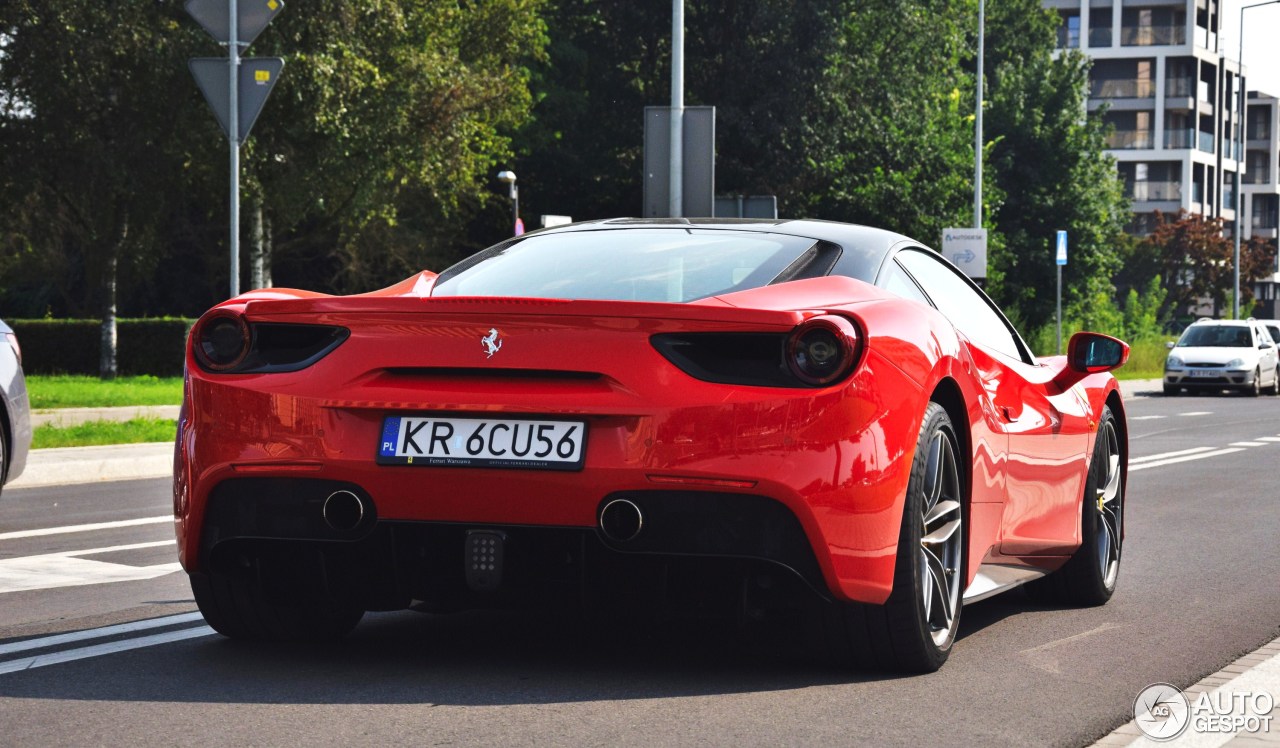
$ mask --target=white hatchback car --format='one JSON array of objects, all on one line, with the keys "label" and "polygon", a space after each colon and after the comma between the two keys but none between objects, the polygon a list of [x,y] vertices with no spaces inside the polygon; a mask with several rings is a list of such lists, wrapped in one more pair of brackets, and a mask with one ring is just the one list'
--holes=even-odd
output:
[{"label": "white hatchback car", "polygon": [[1276,345],[1264,324],[1252,318],[1248,320],[1221,320],[1201,319],[1190,325],[1176,343],[1171,343],[1165,366],[1163,389],[1165,395],[1177,394],[1183,390],[1211,390],[1236,389],[1255,396],[1265,391],[1269,394],[1280,394],[1280,368]]}]

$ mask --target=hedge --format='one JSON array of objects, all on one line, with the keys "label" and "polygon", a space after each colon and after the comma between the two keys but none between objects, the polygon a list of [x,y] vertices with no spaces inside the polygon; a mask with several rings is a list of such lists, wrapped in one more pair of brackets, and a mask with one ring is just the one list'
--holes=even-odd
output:
[{"label": "hedge", "polygon": [[[101,322],[97,320],[38,319],[34,320],[9,320],[22,349],[24,372],[31,374],[82,374],[99,375]],[[182,374],[186,336],[195,320],[182,318],[154,318],[150,319],[119,319],[117,334],[117,368],[120,375],[178,376]]]}]

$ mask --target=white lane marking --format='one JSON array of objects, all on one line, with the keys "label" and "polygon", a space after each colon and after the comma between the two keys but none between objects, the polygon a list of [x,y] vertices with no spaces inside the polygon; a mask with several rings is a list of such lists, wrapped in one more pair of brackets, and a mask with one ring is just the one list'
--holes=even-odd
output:
[{"label": "white lane marking", "polygon": [[198,612],[189,613],[108,626],[99,628],[65,633],[0,645],[0,656],[35,649],[42,649],[74,642],[108,637],[143,630],[187,623],[203,620],[203,616]]},{"label": "white lane marking", "polygon": [[1127,420],[1131,421],[1154,420],[1159,419],[1163,419],[1167,417],[1163,415],[1149,415],[1145,416],[1139,416],[1131,417]]},{"label": "white lane marking", "polygon": [[1195,412],[1186,412],[1177,414],[1177,415],[1187,417],[1197,416],[1212,415],[1212,412],[1202,411],[1197,411]]},{"label": "white lane marking", "polygon": [[15,672],[109,654],[211,635],[215,633],[208,625],[199,627],[107,643],[0,663],[0,674]]},{"label": "white lane marking", "polygon": [[1273,443],[1280,442],[1280,437],[1272,436],[1257,437],[1257,441]]},{"label": "white lane marking", "polygon": [[1266,443],[1258,441],[1243,441],[1241,442],[1236,442],[1231,444],[1231,446],[1248,447],[1255,447],[1266,446]]},{"label": "white lane marking", "polygon": [[1213,447],[1198,447],[1189,449],[1140,457],[1135,457],[1130,459],[1130,464],[1169,458],[1190,454],[1212,451]]},{"label": "white lane marking", "polygon": [[12,592],[152,579],[178,571],[182,568],[177,562],[141,567],[79,558],[77,557],[112,552],[176,545],[174,540],[161,541],[64,552],[6,559],[0,559],[0,594]]},{"label": "white lane marking", "polygon": [[170,514],[165,516],[128,520],[68,526],[22,531],[14,531],[0,534],[0,540],[7,540],[45,536],[59,534],[94,531],[161,523],[174,521]]},{"label": "white lane marking", "polygon": [[1130,472],[1146,469],[1206,458],[1220,456],[1236,452],[1244,451],[1244,448],[1227,448],[1168,459],[1143,463],[1129,466]]}]

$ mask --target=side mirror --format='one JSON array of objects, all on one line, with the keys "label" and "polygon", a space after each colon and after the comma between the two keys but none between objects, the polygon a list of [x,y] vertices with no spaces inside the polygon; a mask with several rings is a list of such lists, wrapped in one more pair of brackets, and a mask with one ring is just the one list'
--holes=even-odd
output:
[{"label": "side mirror", "polygon": [[1169,340],[1166,344],[1166,348],[1170,350],[1172,350],[1176,346],[1175,342]]},{"label": "side mirror", "polygon": [[1266,350],[1272,347],[1272,344],[1263,343],[1258,345],[1258,349],[1261,350]]},{"label": "side mirror", "polygon": [[1129,346],[1118,339],[1097,333],[1081,332],[1071,336],[1068,347],[1068,363],[1071,368],[1082,373],[1094,373],[1112,370],[1121,366],[1127,361],[1129,354]]},{"label": "side mirror", "polygon": [[1120,367],[1127,361],[1130,350],[1129,346],[1121,340],[1100,333],[1086,332],[1078,332],[1071,337],[1068,346],[1066,367],[1054,378],[1054,382],[1063,390],[1068,388],[1089,374],[1110,371]]}]

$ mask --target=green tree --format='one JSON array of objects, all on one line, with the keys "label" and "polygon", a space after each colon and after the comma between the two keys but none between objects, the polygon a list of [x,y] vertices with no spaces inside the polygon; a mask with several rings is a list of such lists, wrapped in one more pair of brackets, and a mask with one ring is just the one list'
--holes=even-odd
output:
[{"label": "green tree", "polygon": [[1056,303],[1055,237],[1058,230],[1068,231],[1069,263],[1063,270],[1064,316],[1091,324],[1116,324],[1115,314],[1096,320],[1099,301],[1114,298],[1113,278],[1120,269],[1119,249],[1130,210],[1113,161],[1105,153],[1105,133],[1099,120],[1085,117],[1088,59],[1075,52],[1054,55],[1057,13],[1043,8],[1038,0],[1005,0],[988,5],[987,27],[990,31],[986,64],[991,103],[985,113],[985,138],[991,145],[990,168],[1003,200],[991,210],[991,224],[1004,243],[992,252],[988,289],[1000,303],[1016,309],[1030,329],[1053,322]]},{"label": "green tree", "polygon": [[247,149],[247,171],[252,177],[252,196],[259,196],[269,219],[274,258],[282,267],[285,282],[346,292],[367,290],[427,266],[439,266],[459,259],[453,249],[470,217],[491,194],[487,184],[496,164],[511,152],[510,133],[523,122],[531,106],[526,64],[541,59],[545,42],[541,0],[489,0],[478,3],[322,0],[299,13],[282,13],[255,49],[256,54],[278,54],[289,59],[285,72]]},{"label": "green tree", "polygon": [[6,94],[0,113],[0,206],[5,270],[29,279],[45,272],[45,289],[34,294],[77,314],[95,314],[102,319],[101,376],[114,377],[118,281],[121,263],[143,268],[155,266],[158,229],[182,188],[181,135],[192,128],[183,48],[190,42],[173,4],[126,0],[106,6],[85,0],[50,3],[11,0],[0,7],[0,30],[5,40],[0,67],[0,90]]},{"label": "green tree", "polygon": [[[764,0],[754,3],[688,2],[686,12],[686,103],[716,106],[716,186],[719,193],[776,194],[781,215],[859,221],[900,230],[930,242],[968,211],[972,162],[972,127],[964,100],[970,78],[958,65],[966,52],[964,31],[977,6],[943,0],[801,0]],[[639,214],[642,204],[643,106],[666,106],[670,99],[670,5],[561,0],[550,9],[550,62],[536,70],[534,122],[520,136],[522,206],[584,218]]]},{"label": "green tree", "polygon": [[[1222,219],[1204,218],[1181,211],[1175,216],[1158,213],[1154,230],[1143,242],[1151,253],[1160,259],[1168,293],[1164,313],[1171,318],[1185,320],[1191,316],[1192,310],[1206,300],[1213,305],[1216,315],[1230,314],[1230,297],[1234,283],[1234,243],[1223,234]],[[1254,300],[1251,280],[1271,274],[1273,252],[1265,240],[1256,237],[1242,245],[1240,254],[1241,308],[1246,310]]]}]

